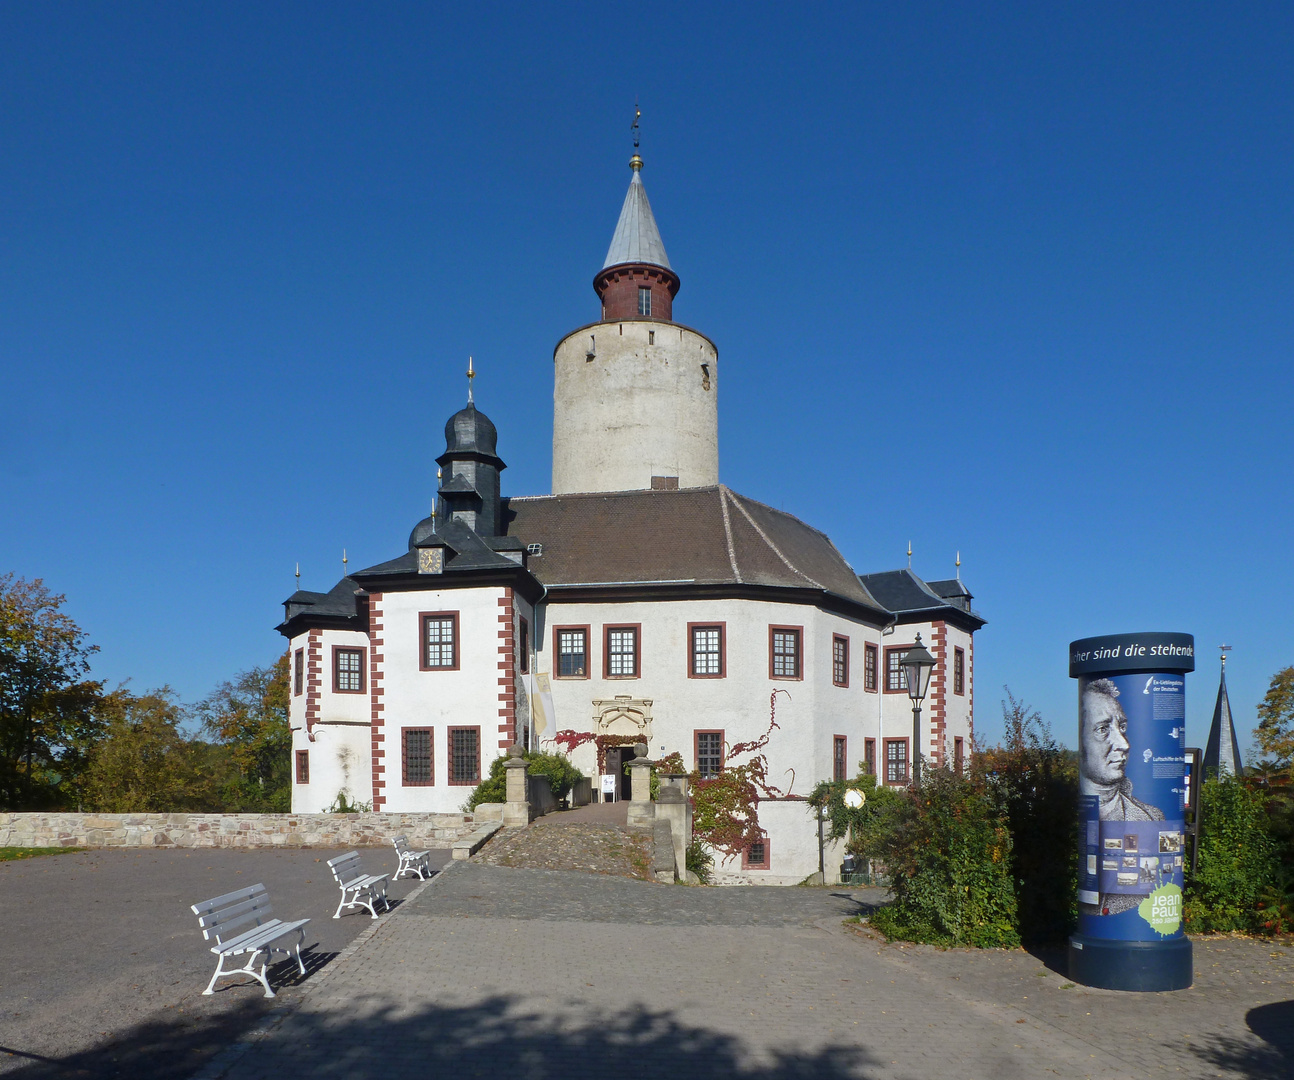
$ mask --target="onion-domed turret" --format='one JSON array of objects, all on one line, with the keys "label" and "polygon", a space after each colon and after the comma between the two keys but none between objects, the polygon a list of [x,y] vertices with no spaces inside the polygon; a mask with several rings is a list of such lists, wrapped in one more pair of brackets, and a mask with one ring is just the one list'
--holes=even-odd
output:
[{"label": "onion-domed turret", "polygon": [[496,455],[497,439],[497,429],[491,420],[477,409],[470,401],[467,406],[449,418],[445,426],[446,454],[451,454],[468,452],[492,456]]},{"label": "onion-domed turret", "polygon": [[[492,421],[476,409],[471,397],[469,381],[469,400],[466,406],[451,416],[445,426],[446,451],[435,460],[442,467],[435,517],[436,521],[460,520],[481,536],[499,536],[500,506],[500,473],[506,466],[496,453],[497,431]],[[414,528],[415,535],[429,523],[425,522]],[[469,379],[475,373],[469,368]],[[416,542],[411,536],[411,546]]]}]

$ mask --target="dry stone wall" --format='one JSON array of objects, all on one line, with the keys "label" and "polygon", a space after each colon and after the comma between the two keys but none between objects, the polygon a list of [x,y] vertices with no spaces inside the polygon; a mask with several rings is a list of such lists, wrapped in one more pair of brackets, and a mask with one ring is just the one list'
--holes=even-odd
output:
[{"label": "dry stone wall", "polygon": [[389,844],[394,837],[405,834],[413,847],[448,847],[477,828],[473,815],[447,813],[268,814],[182,814],[0,813],[0,846],[31,847],[146,848],[228,848],[307,847],[338,848]]}]

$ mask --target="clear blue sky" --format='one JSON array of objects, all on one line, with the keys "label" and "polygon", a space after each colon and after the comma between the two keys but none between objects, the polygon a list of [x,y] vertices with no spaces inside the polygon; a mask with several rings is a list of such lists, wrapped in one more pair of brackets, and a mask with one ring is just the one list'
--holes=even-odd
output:
[{"label": "clear blue sky", "polygon": [[1191,739],[1203,743],[1216,687],[1215,643],[1231,642],[1231,702],[1246,729],[1272,672],[1291,663],[1294,288],[1294,9],[1288,4],[738,5],[227,5],[8,4],[0,8],[0,569],[44,579],[101,647],[94,674],[141,689],[170,683],[187,701],[282,650],[275,626],[299,559],[304,587],[326,590],[340,577],[343,545],[355,569],[396,555],[430,502],[445,417],[463,402],[465,356],[478,360],[477,402],[498,424],[506,494],[546,493],[550,479],[552,346],[598,313],[592,287],[625,193],[633,97],[643,104],[644,177],[681,289],[674,315],[712,336],[721,351],[721,475],[726,484],[822,527],[859,572],[912,565],[925,578],[952,577],[955,551],[988,625],[977,638],[975,680],[980,733],[998,737],[1002,684],[1041,709],[1072,745],[1076,697],[1065,663],[1071,638],[1149,628],[1195,633],[1204,660],[1188,688]]}]

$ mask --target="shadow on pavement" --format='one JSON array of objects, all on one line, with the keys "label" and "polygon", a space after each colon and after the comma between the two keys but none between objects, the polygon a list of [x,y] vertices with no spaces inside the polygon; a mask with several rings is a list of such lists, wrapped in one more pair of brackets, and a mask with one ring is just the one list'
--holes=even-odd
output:
[{"label": "shadow on pavement", "polygon": [[1026,944],[1023,949],[1049,970],[1061,976],[1068,981],[1069,977],[1067,946],[1051,944],[1045,945],[1038,945]]},{"label": "shadow on pavement", "polygon": [[[287,1020],[291,1030],[281,1030],[232,1067],[231,1075],[275,1076],[289,1074],[296,1080],[344,1074],[349,1080],[407,1075],[551,1078],[558,1080],[585,1073],[634,1077],[660,1075],[679,1080],[728,1076],[754,1080],[866,1080],[868,1067],[880,1063],[855,1048],[828,1047],[812,1052],[777,1049],[770,1060],[750,1061],[737,1037],[688,1025],[670,1013],[643,1010],[562,1018],[518,1011],[517,1000],[500,996],[461,1008],[391,1006],[358,999],[352,1014],[297,1012]],[[253,1005],[204,1024],[141,1024],[118,1043],[131,1049],[113,1055],[102,1051],[31,1061],[7,1073],[22,1080],[43,1080],[47,1077],[83,1077],[95,1080],[131,1076],[170,1078],[191,1075],[266,1011]]]}]

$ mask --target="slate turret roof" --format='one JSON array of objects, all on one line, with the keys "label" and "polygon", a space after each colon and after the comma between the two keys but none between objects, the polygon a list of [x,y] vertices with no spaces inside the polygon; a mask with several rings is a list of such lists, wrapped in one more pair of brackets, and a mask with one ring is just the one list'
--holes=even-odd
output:
[{"label": "slate turret roof", "polygon": [[970,609],[971,593],[958,581],[925,582],[909,569],[905,569],[862,575],[862,583],[885,608],[894,614],[899,622],[908,622],[943,619],[973,631],[984,625],[985,621]]},{"label": "slate turret roof", "polygon": [[624,264],[646,264],[672,270],[641,179],[639,167],[635,167],[603,268]]}]

